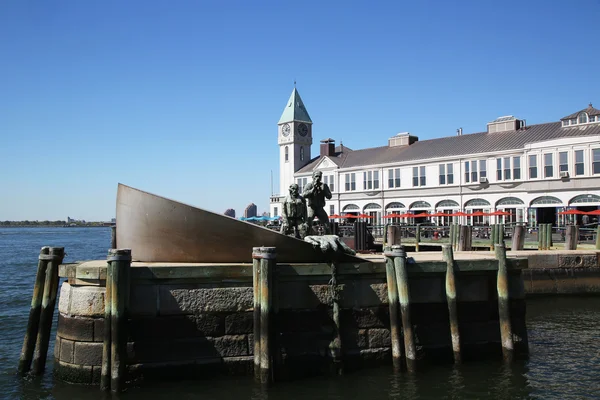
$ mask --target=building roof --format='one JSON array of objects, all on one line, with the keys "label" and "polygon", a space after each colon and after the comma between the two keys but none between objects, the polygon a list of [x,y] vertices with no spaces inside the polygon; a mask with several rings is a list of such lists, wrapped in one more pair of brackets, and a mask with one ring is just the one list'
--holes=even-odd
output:
[{"label": "building roof", "polygon": [[597,109],[593,107],[591,102],[587,108],[574,113],[560,119],[563,120],[575,118],[581,113],[584,112],[588,114],[588,116],[599,115],[600,115],[600,110]]},{"label": "building roof", "polygon": [[[569,137],[575,137],[600,135],[600,124],[594,124],[583,127],[578,126],[562,127],[560,122],[555,122],[528,126],[527,128],[517,130],[491,133],[485,132],[461,135],[418,141],[409,146],[399,146],[393,147],[385,146],[349,151],[345,148],[341,153],[337,147],[335,157],[329,157],[341,168],[347,168],[392,163],[414,161],[456,156],[524,149],[526,144]],[[297,172],[303,173],[312,171],[322,157],[316,157]]]},{"label": "building roof", "polygon": [[292,93],[282,114],[278,123],[279,124],[287,122],[297,121],[304,122],[313,123],[296,88],[294,88]]}]

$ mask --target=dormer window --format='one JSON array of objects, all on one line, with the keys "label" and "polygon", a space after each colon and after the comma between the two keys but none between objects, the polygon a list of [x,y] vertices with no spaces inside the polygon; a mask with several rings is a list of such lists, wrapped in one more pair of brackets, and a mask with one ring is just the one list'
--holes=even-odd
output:
[{"label": "dormer window", "polygon": [[588,108],[579,111],[561,119],[563,127],[567,127],[576,125],[580,125],[592,123],[596,123],[600,122],[600,110],[596,109],[590,103]]},{"label": "dormer window", "polygon": [[588,117],[586,113],[583,112],[579,114],[578,119],[578,123],[582,124],[583,123],[587,123],[588,121]]}]

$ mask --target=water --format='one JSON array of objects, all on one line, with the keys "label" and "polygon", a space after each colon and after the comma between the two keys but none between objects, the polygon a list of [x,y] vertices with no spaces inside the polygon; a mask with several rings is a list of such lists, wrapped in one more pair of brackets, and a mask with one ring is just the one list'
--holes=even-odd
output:
[{"label": "water", "polygon": [[[450,365],[431,367],[413,376],[402,375],[397,378],[390,373],[390,367],[366,370],[340,377],[306,379],[278,384],[265,393],[255,387],[249,378],[226,378],[208,381],[164,382],[145,382],[118,396],[127,399],[267,399],[271,400],[336,399],[482,399],[600,399],[600,297],[578,297],[528,300],[527,320],[530,340],[530,359],[506,368],[500,361],[472,362],[456,368]],[[53,367],[51,356],[45,374],[42,378],[18,378],[16,371],[27,320],[39,250],[44,245],[65,247],[67,254],[65,262],[80,260],[105,258],[110,239],[110,228],[0,228],[0,269],[4,283],[0,290],[0,399],[106,399],[111,397],[100,392],[97,387],[80,387],[54,382],[51,372]],[[52,342],[49,355],[53,354]]]}]

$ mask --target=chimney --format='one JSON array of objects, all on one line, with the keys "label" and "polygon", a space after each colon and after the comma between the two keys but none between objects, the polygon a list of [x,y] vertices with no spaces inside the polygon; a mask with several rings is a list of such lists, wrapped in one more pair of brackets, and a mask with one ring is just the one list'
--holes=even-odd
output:
[{"label": "chimney", "polygon": [[457,128],[457,136],[462,136],[463,131],[461,126],[458,130]]},{"label": "chimney", "polygon": [[334,156],[335,154],[335,142],[333,139],[329,138],[320,141],[320,156]]}]

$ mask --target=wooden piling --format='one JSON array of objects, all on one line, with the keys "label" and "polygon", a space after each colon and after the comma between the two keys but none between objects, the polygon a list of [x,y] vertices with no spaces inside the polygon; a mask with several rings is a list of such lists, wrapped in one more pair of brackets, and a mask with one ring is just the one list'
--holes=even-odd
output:
[{"label": "wooden piling", "polygon": [[58,275],[58,268],[64,258],[64,247],[50,247],[49,252],[49,259],[46,269],[40,315],[38,332],[33,360],[33,373],[37,375],[42,374],[45,368],[52,324],[58,289],[59,278]]},{"label": "wooden piling", "polygon": [[396,245],[401,243],[401,237],[400,226],[396,225],[390,225],[387,225],[387,239],[386,244],[387,246],[391,246]]},{"label": "wooden piling", "polygon": [[445,283],[446,295],[448,305],[451,339],[454,356],[454,360],[457,364],[461,362],[461,356],[460,337],[457,310],[457,298],[455,278],[454,263],[455,263],[453,253],[452,247],[448,245],[443,245],[443,260],[447,262],[447,267]]},{"label": "wooden piling", "polygon": [[100,389],[104,391],[110,390],[111,382],[111,336],[112,332],[111,328],[112,308],[112,285],[113,287],[112,273],[113,269],[107,263],[105,286],[105,307],[103,331],[103,346],[102,357],[101,372]]},{"label": "wooden piling", "polygon": [[523,249],[524,245],[525,233],[525,226],[523,225],[515,225],[513,229],[513,233],[512,240],[511,250],[516,251],[524,250]]},{"label": "wooden piling", "polygon": [[548,250],[550,250],[552,246],[552,224],[546,224],[546,232],[545,236],[546,240],[545,248]]},{"label": "wooden piling", "polygon": [[461,225],[460,227],[459,225],[460,232],[458,248],[458,251],[470,251],[471,249],[470,243],[471,239],[471,231],[469,226],[465,225]]},{"label": "wooden piling", "polygon": [[45,275],[48,263],[51,258],[49,255],[49,246],[41,247],[38,264],[36,276],[29,315],[28,323],[20,358],[18,368],[18,372],[22,377],[30,370],[34,352],[39,327],[42,301],[45,281]]},{"label": "wooden piling", "polygon": [[577,249],[578,239],[578,227],[574,225],[570,225],[566,227],[565,244],[565,250],[575,250]]},{"label": "wooden piling", "polygon": [[545,237],[546,233],[545,224],[538,224],[538,249],[541,250],[547,250],[545,247],[546,241]]},{"label": "wooden piling", "polygon": [[448,233],[449,238],[449,242],[450,246],[454,246],[453,236],[454,232],[454,224],[450,224],[449,227],[449,235]]},{"label": "wooden piling", "polygon": [[394,260],[394,264],[400,309],[401,313],[403,330],[406,361],[407,370],[413,373],[416,369],[416,346],[410,314],[410,298],[408,282],[408,276],[406,266],[406,253],[402,245],[392,246],[392,251]]},{"label": "wooden piling", "polygon": [[117,248],[116,237],[116,225],[112,225],[114,226],[111,226],[111,249],[115,249]]},{"label": "wooden piling", "polygon": [[416,226],[415,241],[416,239],[415,250],[417,252],[419,252],[419,243],[421,239],[421,224],[417,224]]},{"label": "wooden piling", "polygon": [[504,244],[505,232],[505,225],[503,224],[498,224],[498,228],[497,243],[501,243]]},{"label": "wooden piling", "polygon": [[339,288],[337,285],[337,268],[335,263],[331,263],[332,275],[330,282],[330,286],[332,301],[332,318],[335,328],[333,339],[329,345],[329,350],[332,361],[333,372],[339,375],[343,374],[342,350],[343,351],[341,339],[341,332],[340,309],[341,309]]},{"label": "wooden piling", "polygon": [[596,250],[600,250],[600,223],[597,227],[596,234],[596,247],[595,245]]},{"label": "wooden piling", "polygon": [[501,338],[503,357],[506,362],[511,362],[513,358],[513,352],[514,348],[510,315],[510,304],[508,284],[506,249],[503,243],[497,244],[495,253],[498,261],[497,287],[499,318]]},{"label": "wooden piling", "polygon": [[492,252],[495,248],[497,233],[497,227],[496,229],[497,224],[492,224],[490,227],[490,243],[491,241],[490,250],[492,250]]},{"label": "wooden piling", "polygon": [[271,330],[272,284],[272,274],[276,264],[276,249],[273,247],[255,247],[253,250],[253,259],[260,259],[260,264],[258,273],[259,281],[259,291],[260,313],[259,330],[260,342],[259,346],[260,382],[266,385],[273,383],[272,357]]},{"label": "wooden piling", "polygon": [[400,341],[400,329],[398,292],[395,273],[394,260],[395,257],[401,255],[397,252],[393,252],[390,247],[385,250],[386,264],[386,276],[390,321],[390,327],[392,354],[393,368],[394,372],[400,372],[402,369],[402,347]]},{"label": "wooden piling", "polygon": [[260,382],[260,308],[260,253],[257,248],[253,248],[253,296],[254,294],[253,303],[253,330],[254,352],[254,375],[256,382]]},{"label": "wooden piling", "polygon": [[111,375],[110,386],[112,392],[119,392],[123,390],[125,382],[126,364],[127,331],[126,327],[127,321],[127,317],[126,313],[127,307],[126,302],[129,297],[130,283],[128,279],[130,275],[128,270],[131,266],[131,249],[109,249],[107,260],[112,275],[110,292],[111,310],[110,324],[111,338],[111,345],[110,352],[111,360],[110,371]]}]

